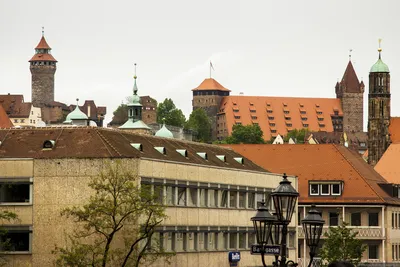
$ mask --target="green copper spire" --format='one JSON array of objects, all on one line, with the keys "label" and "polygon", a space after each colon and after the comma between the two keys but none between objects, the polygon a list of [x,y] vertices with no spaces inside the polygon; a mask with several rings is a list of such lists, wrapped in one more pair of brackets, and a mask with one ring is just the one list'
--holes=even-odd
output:
[{"label": "green copper spire", "polygon": [[136,65],[137,65],[135,62],[134,66],[135,64],[135,69],[134,82],[133,91],[132,104],[138,105],[137,104],[141,106],[140,103],[140,98],[137,94],[138,90],[136,79],[137,81],[136,69]]},{"label": "green copper spire", "polygon": [[72,122],[72,120],[88,120],[88,116],[80,110],[79,105],[79,99],[76,99],[77,103],[76,108],[71,112],[67,115],[66,120],[62,123],[67,124],[71,124]]},{"label": "green copper spire", "polygon": [[381,54],[382,50],[381,45],[381,39],[379,39],[379,49],[378,47],[379,56],[378,61],[371,67],[370,72],[373,73],[385,72],[389,73],[390,72],[388,67],[381,59]]}]

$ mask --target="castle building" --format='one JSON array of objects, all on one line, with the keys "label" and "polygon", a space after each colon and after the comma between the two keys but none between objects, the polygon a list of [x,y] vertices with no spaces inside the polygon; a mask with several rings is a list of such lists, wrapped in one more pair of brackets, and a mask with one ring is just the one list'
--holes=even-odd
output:
[{"label": "castle building", "polygon": [[32,76],[32,104],[37,107],[42,107],[46,105],[50,105],[54,100],[54,77],[56,70],[56,66],[57,60],[52,56],[51,52],[51,48],[46,41],[44,36],[44,32],[42,32],[42,37],[39,43],[35,49],[35,55],[29,60],[30,64],[30,69]]},{"label": "castle building", "polygon": [[212,78],[205,79],[197,88],[193,89],[193,99],[192,103],[193,109],[202,108],[206,111],[212,123],[212,139],[221,140],[231,135],[233,126],[239,124],[243,125],[258,124],[263,132],[265,140],[271,140],[279,135],[284,136],[292,130],[306,128],[310,131],[337,132],[363,132],[363,101],[364,83],[359,81],[350,59],[342,79],[336,85],[336,98],[314,98],[292,97],[248,96],[238,95],[234,96],[230,95],[230,91]]},{"label": "castle building", "polygon": [[378,51],[379,53],[379,57],[376,63],[371,67],[369,77],[368,113],[368,163],[374,166],[376,165],[390,144],[389,126],[390,124],[390,103],[391,99],[390,88],[390,72],[388,66],[382,61],[381,56],[382,49],[379,47]]}]

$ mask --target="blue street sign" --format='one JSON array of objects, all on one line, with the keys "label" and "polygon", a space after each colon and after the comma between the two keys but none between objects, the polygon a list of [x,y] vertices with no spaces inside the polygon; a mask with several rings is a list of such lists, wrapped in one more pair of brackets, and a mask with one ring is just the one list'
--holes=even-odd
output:
[{"label": "blue street sign", "polygon": [[258,245],[252,245],[251,247],[251,251],[250,251],[252,255],[260,255],[264,250],[264,254],[269,255],[279,255],[280,253],[280,246],[278,245],[264,245],[266,246]]},{"label": "blue street sign", "polygon": [[237,251],[233,252],[229,252],[228,256],[229,262],[239,262],[240,260],[240,252],[236,252]]}]

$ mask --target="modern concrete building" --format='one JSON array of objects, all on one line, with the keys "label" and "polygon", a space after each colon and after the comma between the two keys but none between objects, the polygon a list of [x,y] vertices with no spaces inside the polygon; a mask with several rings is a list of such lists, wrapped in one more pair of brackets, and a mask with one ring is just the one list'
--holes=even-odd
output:
[{"label": "modern concrete building", "polygon": [[[228,266],[228,251],[241,251],[240,266],[260,266],[261,262],[260,256],[250,255],[249,246],[255,242],[252,224],[250,218],[255,215],[257,205],[263,199],[267,199],[270,192],[278,186],[283,176],[268,172],[251,161],[230,149],[217,146],[139,134],[126,131],[87,127],[44,127],[36,129],[5,129],[0,131],[0,182],[2,209],[15,211],[21,220],[5,227],[9,230],[14,250],[8,256],[10,266],[52,266],[55,256],[51,252],[56,244],[62,247],[66,242],[64,231],[70,231],[76,226],[72,221],[60,216],[60,210],[66,207],[84,204],[90,196],[87,185],[91,177],[98,175],[107,162],[119,159],[140,181],[163,193],[160,197],[165,205],[168,217],[158,229],[156,234],[160,239],[165,249],[176,252],[171,265],[160,261],[151,266]],[[289,226],[288,250],[290,259],[297,259],[297,214],[293,214],[293,222]],[[289,176],[292,185],[297,189],[297,178]],[[267,259],[271,265],[272,257]],[[10,188],[16,191],[10,194]]]}]

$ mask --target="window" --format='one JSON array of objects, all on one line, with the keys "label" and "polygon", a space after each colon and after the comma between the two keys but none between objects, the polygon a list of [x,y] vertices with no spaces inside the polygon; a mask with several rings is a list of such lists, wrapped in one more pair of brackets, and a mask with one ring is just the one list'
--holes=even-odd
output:
[{"label": "window", "polygon": [[286,111],[285,109],[284,114],[289,114],[290,113],[287,109]]},{"label": "window", "polygon": [[292,127],[292,123],[287,123],[286,126],[288,127]]},{"label": "window", "polygon": [[16,181],[5,180],[1,181],[0,179],[0,203],[31,203],[31,183],[28,181],[22,181],[14,180]]},{"label": "window", "polygon": [[272,116],[268,116],[269,121],[270,120],[274,120],[274,117]]},{"label": "window", "polygon": [[237,248],[237,233],[230,233],[229,238],[229,249],[233,249]]},{"label": "window", "polygon": [[257,120],[257,116],[251,116],[251,119],[255,120],[256,118]]},{"label": "window", "polygon": [[256,113],[256,110],[250,110],[251,113]]},{"label": "window", "polygon": [[21,123],[24,123],[25,121],[25,119],[21,119]]},{"label": "window", "polygon": [[253,208],[254,210],[255,206],[255,193],[249,193],[248,196],[248,208]]},{"label": "window", "polygon": [[329,195],[330,193],[330,185],[328,184],[321,184],[321,195]]},{"label": "window", "polygon": [[198,190],[201,192],[199,192],[200,194],[200,205],[201,207],[205,207],[207,202],[207,189],[202,188]]},{"label": "window", "polygon": [[190,232],[186,234],[187,236],[187,249],[188,251],[192,251],[196,249],[195,244],[195,236],[194,238],[195,234],[192,232]]},{"label": "window", "polygon": [[377,213],[369,213],[369,226],[379,226],[379,214]]},{"label": "window", "polygon": [[198,250],[205,250],[207,248],[206,237],[207,234],[203,232],[201,232],[197,234],[198,244]]},{"label": "window", "polygon": [[14,119],[14,123],[18,123],[18,119]]},{"label": "window", "polygon": [[319,195],[319,184],[310,184],[310,195]]},{"label": "window", "polygon": [[239,208],[245,208],[246,192],[240,191],[239,194]]},{"label": "window", "polygon": [[339,184],[332,184],[331,187],[332,187],[331,189],[332,191],[332,195],[341,195],[341,185]]},{"label": "window", "polygon": [[177,205],[181,206],[185,206],[186,204],[186,188],[182,187],[179,187],[178,190],[178,201]]},{"label": "window", "polygon": [[31,250],[31,238],[32,232],[28,226],[14,226],[12,227],[5,227],[6,232],[0,236],[0,239],[2,243],[6,242],[8,239],[8,244],[5,246],[0,248],[0,251],[7,251],[26,252],[30,252]]},{"label": "window", "polygon": [[217,242],[216,233],[212,232],[210,233],[208,233],[207,244],[207,249],[210,250],[216,250],[217,248]]},{"label": "window", "polygon": [[220,197],[219,206],[222,207],[227,207],[228,205],[227,206],[228,202],[227,204],[228,198],[228,191],[226,190],[222,190],[221,195],[220,193]]},{"label": "window", "polygon": [[325,119],[321,117],[320,118],[319,116],[318,121],[323,121]]},{"label": "window", "polygon": [[379,259],[378,249],[378,245],[368,245],[368,259]]},{"label": "window", "polygon": [[268,124],[272,127],[275,127],[277,125],[274,123],[270,123]]},{"label": "window", "polygon": [[351,216],[351,226],[361,226],[361,213],[357,212],[358,213],[352,213]]},{"label": "window", "polygon": [[245,249],[246,247],[246,233],[242,232],[240,232],[239,235],[239,249]]},{"label": "window", "polygon": [[179,233],[175,233],[175,239],[176,237],[175,246],[175,251],[184,251],[184,235],[186,234],[182,233],[178,232]]},{"label": "window", "polygon": [[242,117],[238,115],[235,115],[234,118],[236,119],[240,119]]},{"label": "window", "polygon": [[165,251],[173,251],[174,247],[174,234],[171,232],[166,232],[168,233],[164,233],[162,237],[163,239],[163,247]]},{"label": "window", "polygon": [[176,188],[173,186],[166,186],[166,204],[169,205],[175,205],[175,192]]},{"label": "window", "polygon": [[268,109],[267,112],[268,113],[273,113],[273,110]]},{"label": "window", "polygon": [[154,193],[155,201],[158,203],[162,204],[163,202],[163,186],[161,185],[155,185],[154,188]]},{"label": "window", "polygon": [[303,127],[309,127],[309,124],[303,124]]},{"label": "window", "polygon": [[230,191],[229,193],[230,199],[229,203],[229,207],[233,208],[237,207],[237,191]]},{"label": "window", "polygon": [[209,189],[208,192],[207,196],[208,200],[208,207],[217,207],[218,203],[218,190],[214,189]]},{"label": "window", "polygon": [[256,208],[257,208],[262,204],[260,203],[264,201],[265,202],[266,202],[265,195],[264,193],[256,193],[256,204],[257,204]]},{"label": "window", "polygon": [[329,215],[329,226],[338,226],[339,220],[339,216],[337,212],[330,212]]},{"label": "window", "polygon": [[197,188],[189,188],[188,205],[191,206],[196,206],[197,204]]}]

